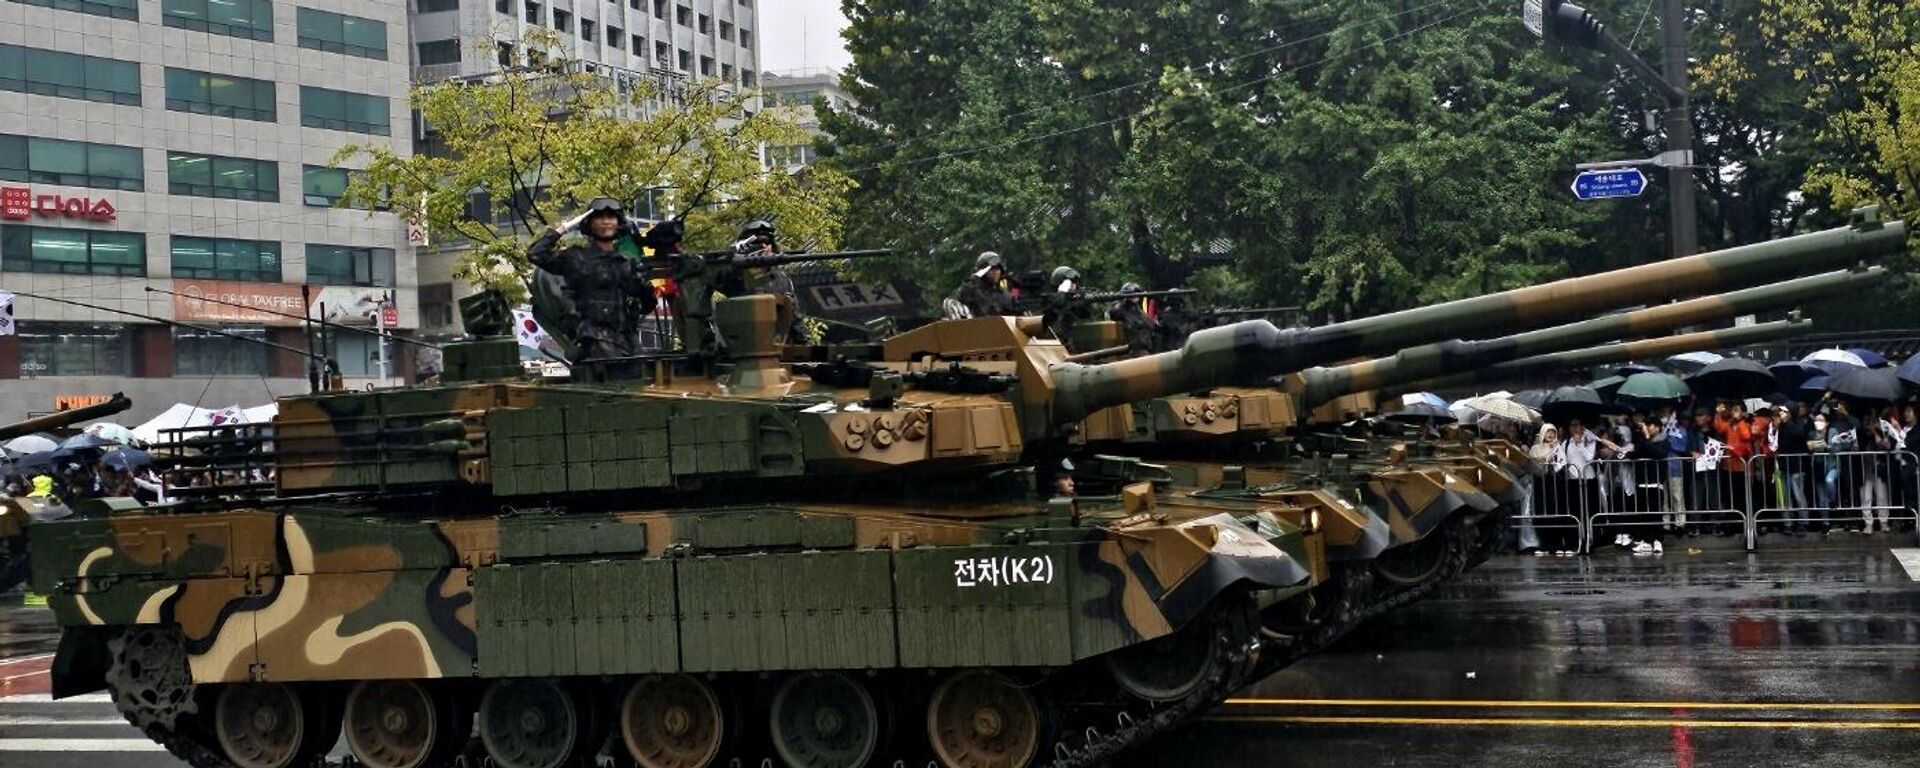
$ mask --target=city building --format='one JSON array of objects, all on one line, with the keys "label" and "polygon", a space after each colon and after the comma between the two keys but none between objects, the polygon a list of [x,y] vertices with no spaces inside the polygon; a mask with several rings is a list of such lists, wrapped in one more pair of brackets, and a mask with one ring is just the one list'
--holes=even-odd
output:
[{"label": "city building", "polygon": [[[482,77],[517,59],[513,46],[532,26],[555,30],[566,47],[565,56],[620,84],[648,81],[670,89],[677,83],[718,78],[741,88],[757,88],[761,32],[754,0],[420,0],[411,18],[416,54],[413,80],[424,85],[449,79]],[[445,241],[419,251],[423,336],[450,337],[460,333],[455,302],[476,289],[453,277],[453,267],[465,249],[459,241]],[[490,38],[503,45],[492,57],[475,43]],[[430,137],[424,137],[415,151],[424,151]]]},{"label": "city building", "polygon": [[[382,144],[410,152],[412,131],[406,103],[409,59],[406,6],[398,0],[10,0],[0,3],[0,227],[0,290],[16,293],[17,334],[0,338],[0,422],[124,391],[136,404],[121,420],[136,424],[178,402],[210,407],[249,406],[308,389],[308,341],[298,317],[324,306],[335,321],[364,324],[383,320],[404,330],[418,327],[414,259],[404,223],[389,213],[333,208],[349,172],[326,167],[336,150],[348,144]],[[327,347],[351,386],[378,379],[382,351],[371,335],[339,331]],[[388,344],[388,369],[397,379],[411,372],[405,347]],[[108,310],[120,310],[206,329],[181,328]],[[64,299],[106,308],[93,309],[51,300]]]},{"label": "city building", "polygon": [[[816,136],[821,133],[820,121],[814,111],[815,100],[824,99],[829,107],[836,110],[843,110],[855,104],[840,84],[841,73],[832,69],[806,69],[781,72],[767,72],[761,79],[764,98],[769,106],[788,106],[798,110],[800,124]],[[812,143],[770,147],[767,152],[768,166],[796,170],[811,164],[816,158],[816,149]]]}]

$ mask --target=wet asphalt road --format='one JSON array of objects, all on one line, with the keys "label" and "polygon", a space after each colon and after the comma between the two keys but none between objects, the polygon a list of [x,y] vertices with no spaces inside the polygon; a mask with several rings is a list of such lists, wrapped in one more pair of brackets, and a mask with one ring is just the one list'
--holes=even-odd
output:
[{"label": "wet asphalt road", "polygon": [[[1322,656],[1310,658],[1242,693],[1209,718],[1134,754],[1126,766],[1356,767],[1465,766],[1568,768],[1575,766],[1909,766],[1920,764],[1920,589],[1887,547],[1912,545],[1910,539],[1852,540],[1845,550],[1772,549],[1756,556],[1730,550],[1648,557],[1498,558],[1423,602],[1365,627]],[[36,665],[16,661],[52,650],[51,626],[43,610],[22,608],[13,595],[0,610],[0,657],[0,695],[0,768],[174,766],[164,754],[146,751],[101,698],[54,704],[7,680]],[[97,743],[100,751],[73,751]]]}]

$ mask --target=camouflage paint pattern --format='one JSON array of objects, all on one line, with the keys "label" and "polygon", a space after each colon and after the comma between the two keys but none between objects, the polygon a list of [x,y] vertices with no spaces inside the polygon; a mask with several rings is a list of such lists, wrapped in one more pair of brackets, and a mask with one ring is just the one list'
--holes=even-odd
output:
[{"label": "camouflage paint pattern", "polygon": [[1447,376],[1408,384],[1403,388],[1446,389],[1471,386],[1481,382],[1502,381],[1559,370],[1573,369],[1647,359],[1657,359],[1692,351],[1732,348],[1781,340],[1810,333],[1813,328],[1813,321],[1795,319],[1599,346],[1591,348],[1523,358]]}]

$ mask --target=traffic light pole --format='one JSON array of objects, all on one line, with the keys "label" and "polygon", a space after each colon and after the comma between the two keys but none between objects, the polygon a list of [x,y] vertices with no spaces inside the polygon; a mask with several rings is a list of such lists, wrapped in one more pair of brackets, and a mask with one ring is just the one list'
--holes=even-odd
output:
[{"label": "traffic light pole", "polygon": [[[1630,69],[1661,95],[1666,107],[1663,122],[1667,151],[1653,164],[1666,168],[1668,180],[1670,249],[1675,257],[1698,253],[1697,202],[1693,176],[1694,164],[1684,0],[1662,0],[1663,67],[1657,69],[1640,58],[1587,10],[1564,0],[1525,0],[1523,16],[1530,30],[1544,39],[1563,38],[1603,50],[1620,64]],[[1604,163],[1589,165],[1612,167],[1624,164]]]}]

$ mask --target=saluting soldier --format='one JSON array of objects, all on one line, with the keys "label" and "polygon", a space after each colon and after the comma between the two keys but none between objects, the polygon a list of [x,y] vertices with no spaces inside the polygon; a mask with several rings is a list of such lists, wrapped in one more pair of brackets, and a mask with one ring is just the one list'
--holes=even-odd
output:
[{"label": "saluting soldier", "polygon": [[1005,287],[1005,267],[1002,258],[994,251],[986,251],[977,256],[975,269],[948,300],[943,303],[947,319],[1018,314],[1014,300]]},{"label": "saluting soldier", "polygon": [[[1134,298],[1120,301],[1108,310],[1108,319],[1120,324],[1125,334],[1129,353],[1138,355],[1152,352],[1159,343],[1160,327],[1153,314],[1152,298]],[[1127,282],[1119,289],[1123,293],[1138,293],[1144,290],[1137,282]]]},{"label": "saluting soldier", "polygon": [[[620,202],[607,198],[592,200],[586,211],[541,235],[527,252],[534,266],[565,279],[567,296],[573,301],[580,322],[573,338],[580,350],[579,361],[623,357],[634,355],[640,316],[653,312],[657,302],[651,282],[642,275],[639,264],[618,249],[620,240],[635,236],[628,228]],[[561,238],[574,230],[586,235],[588,243],[555,250]]]}]

